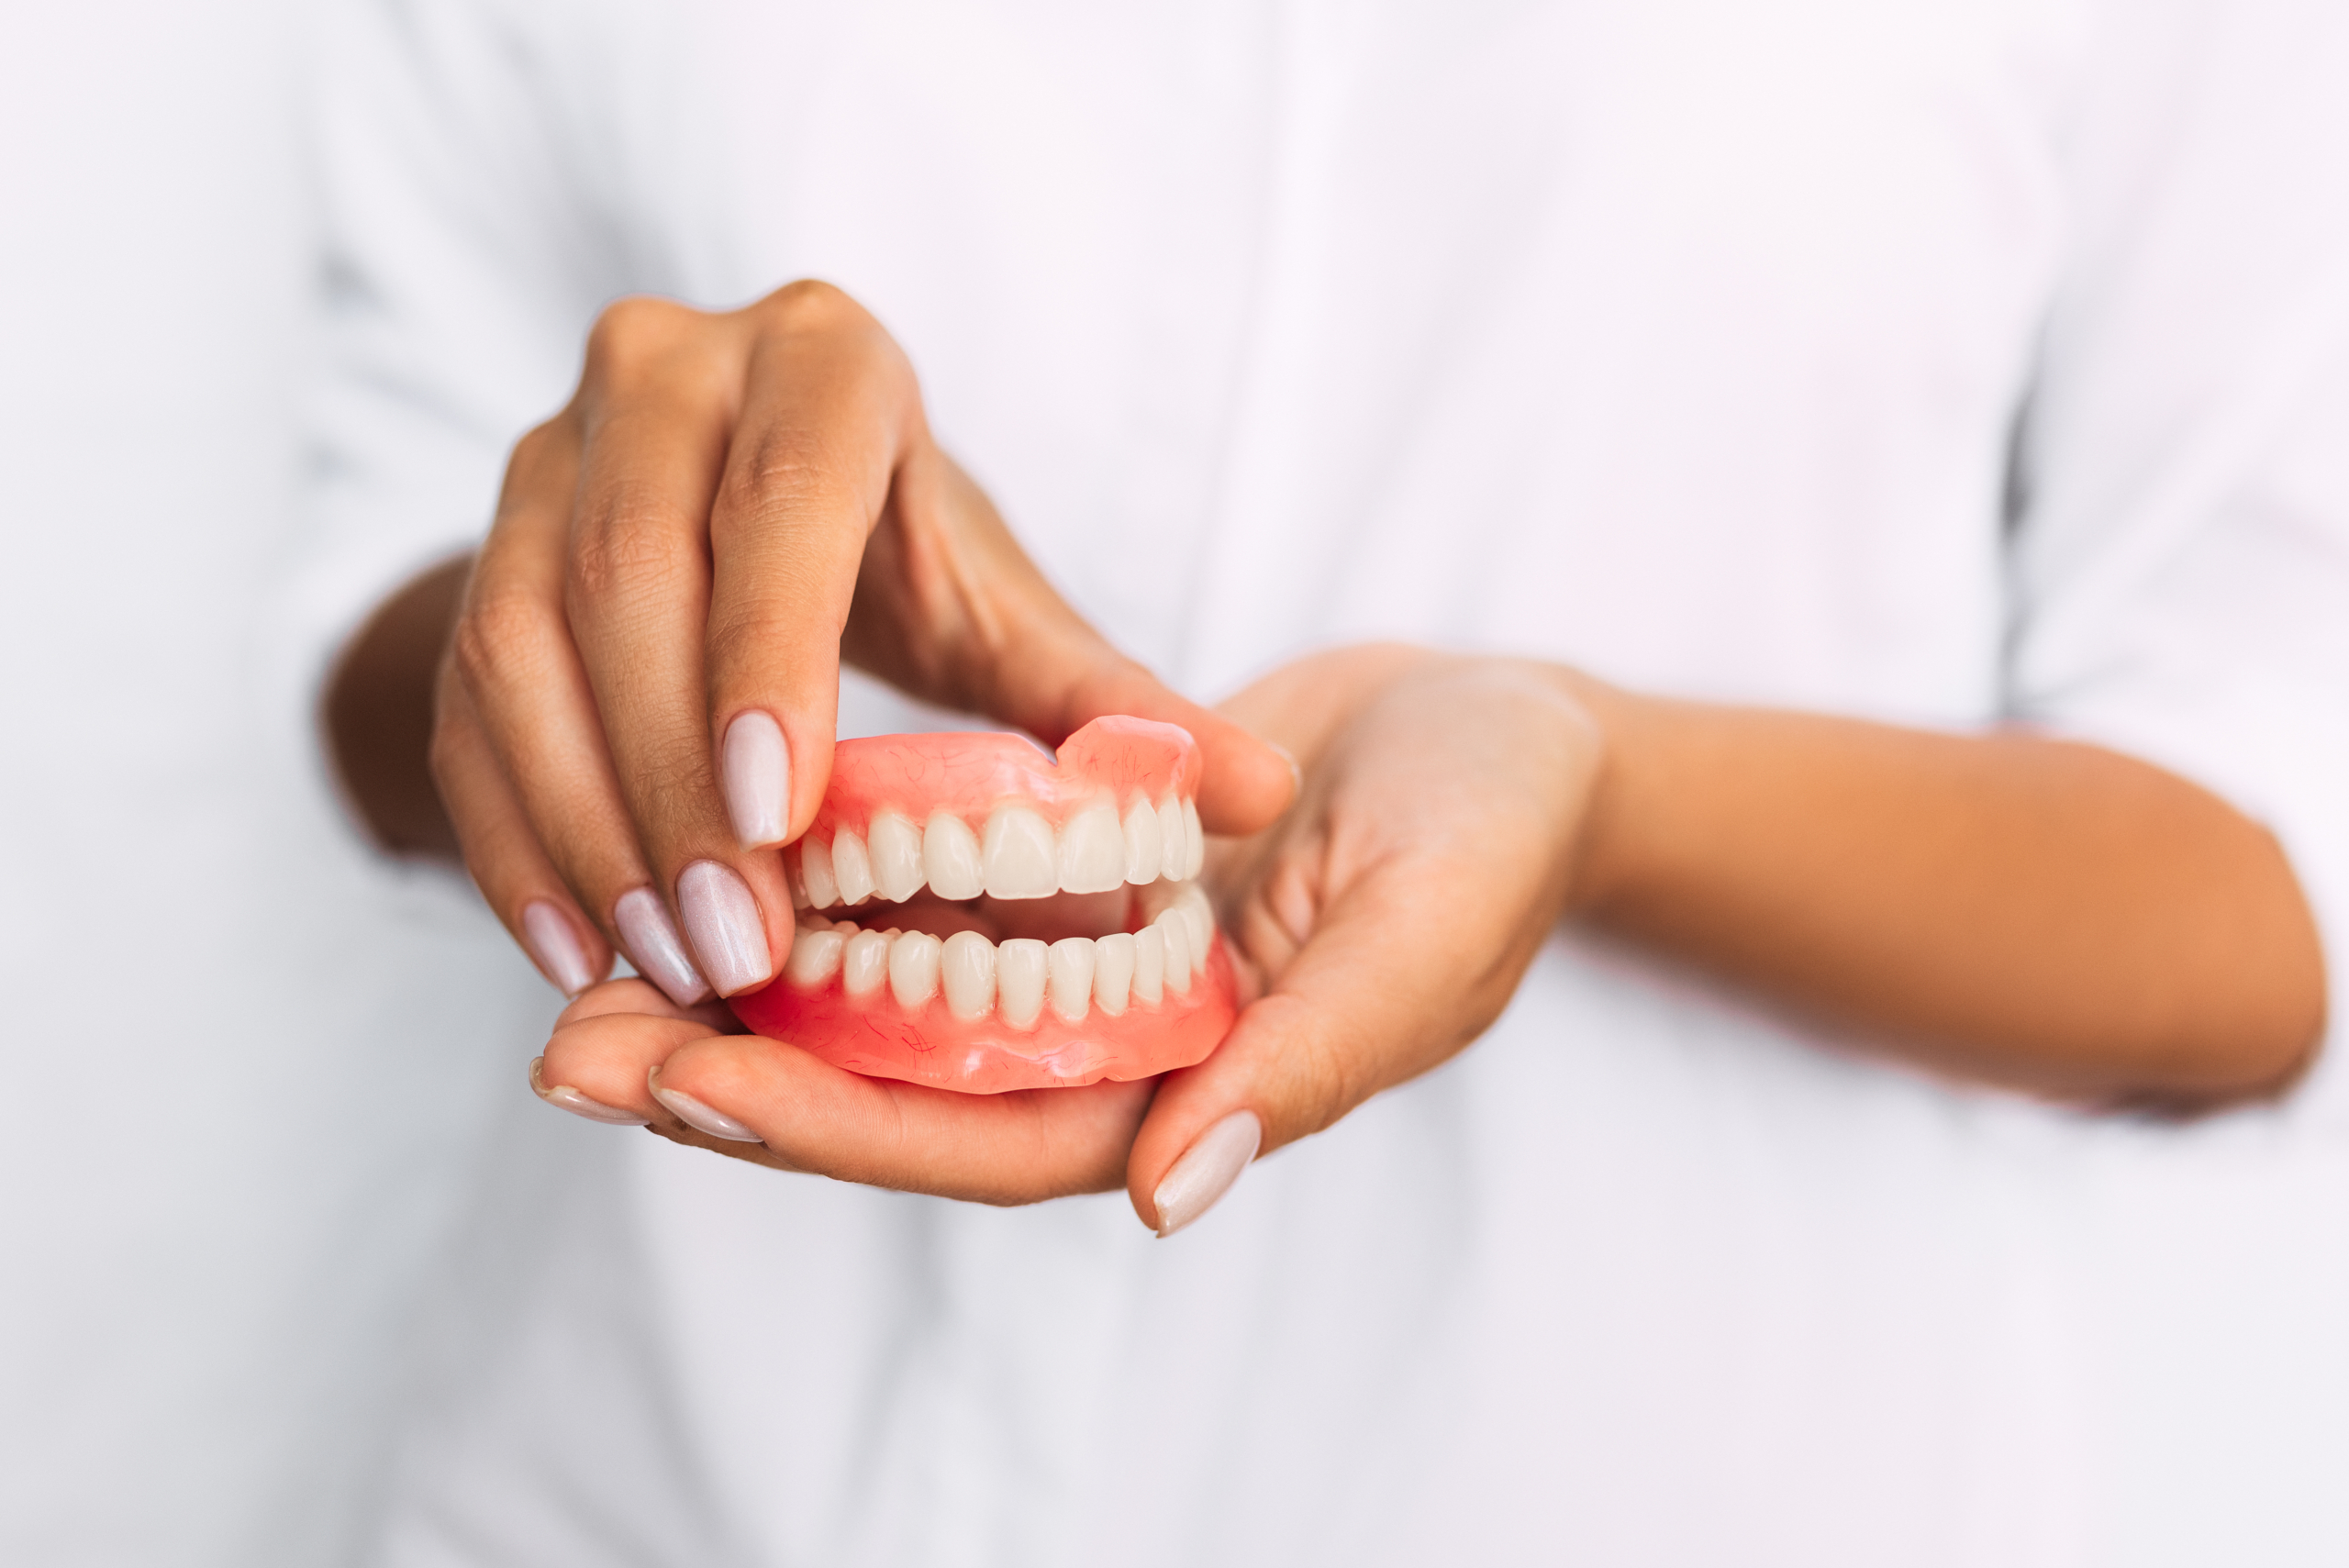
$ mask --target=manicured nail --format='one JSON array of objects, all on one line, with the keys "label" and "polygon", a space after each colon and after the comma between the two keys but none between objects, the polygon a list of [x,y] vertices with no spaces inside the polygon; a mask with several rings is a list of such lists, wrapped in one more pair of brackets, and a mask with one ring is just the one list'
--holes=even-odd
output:
[{"label": "manicured nail", "polygon": [[677,881],[678,902],[694,951],[718,992],[724,996],[764,984],[774,973],[758,906],[745,883],[731,869],[713,861],[700,861],[687,867]]},{"label": "manicured nail", "polygon": [[1158,1237],[1165,1239],[1197,1220],[1221,1198],[1254,1157],[1262,1143],[1262,1124],[1252,1111],[1241,1110],[1228,1115],[1203,1132],[1163,1177],[1152,1196],[1159,1216]]},{"label": "manicured nail", "polygon": [[667,910],[650,888],[638,888],[621,896],[614,906],[614,921],[637,968],[681,1006],[691,1006],[710,995],[710,986],[694,964]]},{"label": "manicured nail", "polygon": [[737,717],[727,728],[722,746],[721,774],[723,792],[732,827],[744,848],[753,849],[780,843],[787,837],[791,762],[787,741],[776,719],[763,710],[749,710]]},{"label": "manicured nail", "polygon": [[651,1091],[680,1120],[711,1137],[727,1140],[757,1143],[763,1140],[746,1125],[681,1092],[663,1087],[657,1082],[657,1068],[647,1077]]},{"label": "manicured nail", "polygon": [[570,922],[550,900],[535,900],[525,906],[520,917],[525,943],[540,970],[567,996],[575,996],[595,982],[596,976],[591,972],[584,951]]},{"label": "manicured nail", "polygon": [[590,1120],[609,1125],[642,1127],[650,1124],[647,1118],[632,1112],[608,1106],[587,1096],[576,1089],[564,1085],[548,1086],[543,1079],[543,1056],[533,1060],[529,1073],[532,1089],[547,1103]]},{"label": "manicured nail", "polygon": [[1285,747],[1275,742],[1268,741],[1264,743],[1286,762],[1292,779],[1292,803],[1301,796],[1304,784],[1301,767],[1294,753]]}]

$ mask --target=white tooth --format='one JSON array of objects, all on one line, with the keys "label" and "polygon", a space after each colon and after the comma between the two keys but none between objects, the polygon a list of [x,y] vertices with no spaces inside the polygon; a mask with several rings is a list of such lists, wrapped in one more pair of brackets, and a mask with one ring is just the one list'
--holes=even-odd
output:
[{"label": "white tooth", "polygon": [[1161,830],[1156,814],[1146,800],[1138,800],[1126,817],[1123,826],[1126,858],[1125,881],[1137,885],[1152,883],[1161,875],[1163,857]]},{"label": "white tooth", "polygon": [[829,928],[818,929],[803,929],[796,934],[786,965],[786,975],[795,985],[812,990],[829,981],[841,966],[845,940],[841,935]]},{"label": "white tooth", "polygon": [[952,900],[973,899],[984,893],[985,885],[978,838],[959,816],[941,810],[930,817],[924,830],[922,854],[929,884],[939,897]]},{"label": "white tooth", "polygon": [[951,1012],[956,1018],[970,1021],[985,1018],[995,1009],[996,990],[996,953],[994,945],[979,933],[965,930],[948,937],[942,946],[941,962],[943,987]]},{"label": "white tooth", "polygon": [[1181,813],[1174,797],[1170,795],[1159,803],[1156,808],[1162,837],[1162,875],[1170,880],[1180,880],[1184,875],[1187,859],[1187,843]]},{"label": "white tooth", "polygon": [[1025,1030],[1033,1028],[1040,1018],[1044,1001],[1049,963],[1049,950],[1044,942],[1031,939],[1013,939],[1001,943],[996,951],[996,973],[1000,1018],[1011,1029]]},{"label": "white tooth", "polygon": [[1113,1018],[1121,1016],[1127,1007],[1135,968],[1135,939],[1130,933],[1118,932],[1098,939],[1095,944],[1094,1000],[1105,1014]]},{"label": "white tooth", "polygon": [[869,823],[867,845],[874,879],[882,896],[893,902],[905,902],[924,886],[921,835],[907,818],[892,810],[876,814]]},{"label": "white tooth", "polygon": [[889,985],[899,1007],[913,1012],[925,1006],[939,989],[941,943],[936,936],[918,931],[902,934],[890,944],[888,964]]},{"label": "white tooth", "polygon": [[1039,814],[1023,806],[1002,806],[986,820],[982,858],[986,895],[996,898],[1035,898],[1050,896],[1058,891],[1055,847],[1052,828]]},{"label": "white tooth", "polygon": [[1049,1000],[1054,1013],[1065,1023],[1082,1023],[1089,1010],[1096,970],[1096,943],[1088,938],[1067,938],[1052,943],[1049,949]]},{"label": "white tooth", "polygon": [[1182,873],[1185,879],[1196,879],[1202,869],[1205,851],[1203,829],[1194,800],[1186,799],[1181,804],[1186,847],[1186,868]]},{"label": "white tooth", "polygon": [[797,861],[797,857],[790,857],[785,862],[786,882],[795,912],[810,907],[808,898]]},{"label": "white tooth", "polygon": [[875,887],[866,847],[858,834],[841,828],[835,834],[831,846],[832,873],[843,903],[853,906],[871,896]]},{"label": "white tooth", "polygon": [[824,841],[807,836],[800,842],[800,864],[810,907],[819,909],[828,907],[839,902],[839,892],[829,845]]},{"label": "white tooth", "polygon": [[1059,836],[1059,890],[1071,893],[1086,894],[1108,892],[1122,885],[1125,851],[1122,831],[1113,805],[1105,803],[1082,809],[1064,822]]},{"label": "white tooth", "polygon": [[890,939],[885,932],[861,929],[846,939],[842,962],[843,987],[851,998],[862,1001],[876,995],[887,976]]},{"label": "white tooth", "polygon": [[1186,890],[1186,895],[1175,906],[1188,923],[1189,950],[1193,963],[1204,972],[1216,928],[1213,910],[1203,890],[1195,882]]},{"label": "white tooth", "polygon": [[1152,929],[1163,931],[1165,950],[1165,984],[1177,993],[1188,992],[1191,979],[1191,959],[1189,950],[1189,923],[1178,910],[1170,909],[1159,917]]},{"label": "white tooth", "polygon": [[863,929],[852,920],[841,919],[832,922],[831,928],[841,933],[844,939],[852,937]]},{"label": "white tooth", "polygon": [[1132,996],[1144,1005],[1155,1006],[1162,1001],[1166,959],[1164,932],[1153,924],[1134,934],[1134,968],[1132,979]]}]

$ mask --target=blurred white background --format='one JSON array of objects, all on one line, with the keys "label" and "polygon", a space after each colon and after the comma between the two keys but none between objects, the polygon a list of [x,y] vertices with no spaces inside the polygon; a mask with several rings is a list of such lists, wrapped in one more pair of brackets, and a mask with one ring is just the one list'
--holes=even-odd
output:
[{"label": "blurred white background", "polygon": [[[0,1563],[317,1564],[354,1559],[417,1282],[555,1003],[461,888],[374,862],[343,827],[315,756],[305,678],[269,659],[274,598],[297,535],[307,255],[298,64],[306,9],[298,0],[12,6],[0,28],[0,1048],[12,1115],[0,1142]],[[2081,1560],[2110,1564],[2349,1562],[2349,1151],[2271,1142],[2257,1118],[2190,1132],[2117,1129],[2103,1141],[2087,1262],[2092,1364],[2047,1370],[2093,1391],[2098,1532]]]},{"label": "blurred white background", "polygon": [[[273,665],[267,647],[297,514],[307,259],[296,63],[307,8],[289,0],[106,1],[72,6],[10,6],[0,27],[0,1048],[11,1115],[0,1142],[0,1563],[33,1565],[310,1564],[351,1561],[409,1296],[489,1113],[513,1096],[556,1001],[452,884],[378,866],[347,833],[315,759],[304,673]],[[403,1040],[396,1058],[351,1041]]]}]

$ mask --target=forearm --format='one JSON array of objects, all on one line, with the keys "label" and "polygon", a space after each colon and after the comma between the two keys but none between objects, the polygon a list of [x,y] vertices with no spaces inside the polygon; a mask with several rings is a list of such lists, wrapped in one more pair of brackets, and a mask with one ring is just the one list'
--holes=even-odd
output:
[{"label": "forearm", "polygon": [[473,559],[467,554],[418,575],[384,602],[347,646],[329,678],[321,706],[320,723],[337,773],[351,804],[380,847],[393,853],[453,861],[458,855],[456,837],[429,769],[434,682]]},{"label": "forearm", "polygon": [[2273,1090],[2288,1083],[2321,1037],[2325,973],[2312,917],[2281,848],[2266,831],[2208,792],[2152,765],[2100,749],[2014,732],[1960,738],[1848,719],[1637,698],[1562,671],[1556,675],[1600,716],[1609,753],[1577,856],[1575,911],[1589,922],[1923,1060],[1961,1073],[2065,1096],[2198,1104]]}]

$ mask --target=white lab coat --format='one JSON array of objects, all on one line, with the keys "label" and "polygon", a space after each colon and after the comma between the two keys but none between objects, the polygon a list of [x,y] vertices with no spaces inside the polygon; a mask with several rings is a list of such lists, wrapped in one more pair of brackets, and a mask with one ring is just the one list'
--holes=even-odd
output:
[{"label": "white lab coat", "polygon": [[[324,643],[404,572],[478,531],[507,443],[562,399],[596,306],[627,290],[728,305],[803,274],[835,280],[876,310],[914,358],[938,428],[1074,601],[1130,650],[1205,697],[1314,646],[1377,636],[1542,656],[1647,689],[1967,728],[2009,718],[2133,751],[2217,787],[2282,836],[2335,944],[2349,915],[2349,15],[2291,0],[2090,3],[1213,4],[1127,12],[1077,5],[414,4],[346,17],[321,104],[333,289],[315,551],[288,637]],[[2312,1414],[2235,1477],[2243,1507],[2198,1513],[2166,1478],[2227,1470],[2154,1381],[2182,1331],[2222,1412],[2246,1363],[2342,1384],[2338,1325],[2270,1350],[2291,1309],[2170,1275],[2151,1236],[2232,1183],[2299,1195],[2273,1257],[2332,1249],[2345,1092],[2330,1057],[2288,1103],[2184,1133],[2072,1116],[1887,1066],[1642,958],[1560,933],[1498,1026],[1457,1062],[1255,1168],[1194,1232],[1154,1242],[1113,1195],[1004,1213],[777,1175],[619,1132],[585,1137],[519,1095],[420,1338],[380,1537],[384,1563],[1982,1563],[2148,1562],[2268,1540],[2260,1503],[2349,1428]],[[2304,1501],[2265,1562],[2349,1551],[2343,1507]],[[920,722],[860,687],[852,728]]]}]

